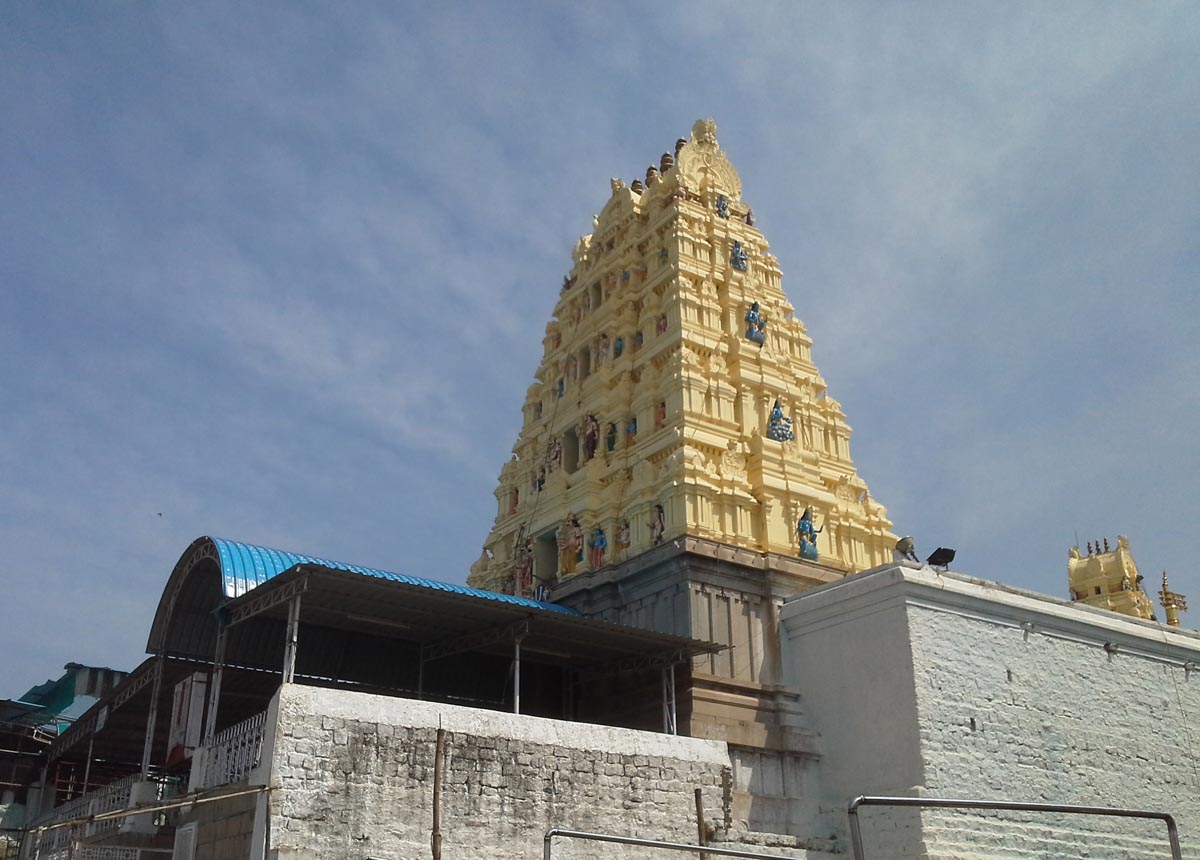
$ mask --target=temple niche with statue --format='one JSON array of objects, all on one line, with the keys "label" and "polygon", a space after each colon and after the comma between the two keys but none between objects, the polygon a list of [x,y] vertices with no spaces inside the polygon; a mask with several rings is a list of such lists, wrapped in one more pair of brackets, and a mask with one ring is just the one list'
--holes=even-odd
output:
[{"label": "temple niche with statue", "polygon": [[637,181],[612,180],[610,198],[574,249],[571,269],[545,333],[543,358],[524,401],[522,430],[496,488],[498,515],[468,582],[479,588],[529,595],[589,571],[628,561],[657,545],[687,536],[759,554],[798,558],[829,571],[852,573],[890,561],[895,540],[885,508],[873,500],[849,456],[850,427],[811,359],[812,342],[782,288],[781,270],[742,195],[741,180],[717,142],[715,123],[702,120]]}]

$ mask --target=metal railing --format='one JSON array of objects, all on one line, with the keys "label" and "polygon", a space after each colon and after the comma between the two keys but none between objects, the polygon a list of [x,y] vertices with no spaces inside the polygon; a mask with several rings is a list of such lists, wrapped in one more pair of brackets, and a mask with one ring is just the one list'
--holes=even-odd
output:
[{"label": "metal railing", "polygon": [[1167,813],[1119,808],[1061,804],[913,797],[859,796],[849,804],[848,813],[853,854],[855,860],[867,860],[863,849],[858,809],[863,806],[911,807],[924,808],[1016,811],[1103,816],[1159,820],[1165,822],[1173,860],[1183,860],[1177,825],[1173,816]]},{"label": "metal railing", "polygon": [[589,841],[623,844],[667,850],[686,851],[709,857],[719,856],[723,857],[746,858],[750,860],[787,860],[783,855],[748,851],[704,845],[689,844],[572,830],[553,828],[546,832],[544,839],[543,860],[552,860],[552,840],[557,837]]},{"label": "metal railing", "polygon": [[214,737],[213,741],[203,748],[202,772],[200,782],[196,787],[201,789],[233,784],[245,779],[253,769],[260,764],[266,724],[266,712],[264,711],[225,729]]}]

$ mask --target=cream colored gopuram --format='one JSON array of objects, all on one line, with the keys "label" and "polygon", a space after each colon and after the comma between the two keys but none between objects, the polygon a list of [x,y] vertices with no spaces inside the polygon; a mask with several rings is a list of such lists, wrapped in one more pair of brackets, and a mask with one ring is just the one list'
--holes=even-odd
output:
[{"label": "cream colored gopuram", "polygon": [[479,588],[527,594],[567,577],[625,560],[685,534],[749,550],[795,556],[848,573],[890,561],[896,540],[884,507],[871,499],[849,456],[850,427],[811,360],[811,341],[782,290],[780,269],[742,196],[740,178],[718,145],[713,121],[697,121],[689,141],[682,140],[638,181],[611,180],[611,197],[573,251],[573,264],[545,334],[543,359],[524,402],[524,421],[512,458],[499,473],[497,519],[468,581]]},{"label": "cream colored gopuram", "polygon": [[1153,604],[1142,587],[1142,578],[1130,551],[1128,538],[1120,534],[1115,549],[1110,549],[1108,539],[1104,537],[1102,549],[1100,540],[1088,543],[1085,556],[1077,545],[1069,550],[1068,575],[1072,601],[1079,602],[1143,619],[1154,618]]}]

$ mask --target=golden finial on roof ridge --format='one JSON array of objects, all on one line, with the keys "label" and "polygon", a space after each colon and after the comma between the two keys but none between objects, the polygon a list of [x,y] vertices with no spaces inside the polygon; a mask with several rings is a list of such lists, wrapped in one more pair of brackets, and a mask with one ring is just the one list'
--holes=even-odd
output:
[{"label": "golden finial on roof ridge", "polygon": [[1187,610],[1186,596],[1169,589],[1167,574],[1164,569],[1162,576],[1162,586],[1159,593],[1160,603],[1163,607],[1166,615],[1168,626],[1179,627],[1180,623],[1179,612]]}]

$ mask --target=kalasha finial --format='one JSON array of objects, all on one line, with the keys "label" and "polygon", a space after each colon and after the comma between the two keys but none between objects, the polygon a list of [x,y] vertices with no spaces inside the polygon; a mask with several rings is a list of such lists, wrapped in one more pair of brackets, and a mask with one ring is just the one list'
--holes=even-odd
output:
[{"label": "kalasha finial", "polygon": [[671,153],[665,151],[660,158],[660,171],[663,175],[674,166],[675,160]]},{"label": "kalasha finial", "polygon": [[657,168],[652,164],[647,167],[645,177],[646,185],[649,186],[655,184],[659,178],[659,173]]},{"label": "kalasha finial", "polygon": [[718,146],[716,122],[711,119],[698,119],[693,126],[692,133],[692,138],[695,143],[706,145],[716,148]]},{"label": "kalasha finial", "polygon": [[686,139],[682,137],[676,140],[675,147],[675,158],[678,159],[680,152],[684,147],[688,143]]},{"label": "kalasha finial", "polygon": [[1186,597],[1169,589],[1166,570],[1162,573],[1162,586],[1159,594],[1160,602],[1166,612],[1167,626],[1181,627],[1179,613],[1188,609]]},{"label": "kalasha finial", "polygon": [[643,183],[640,180],[634,179],[629,188],[634,192],[638,194],[642,193],[644,189]]},{"label": "kalasha finial", "polygon": [[1093,555],[1093,546],[1090,540],[1087,544],[1087,555],[1089,556]]},{"label": "kalasha finial", "polygon": [[1103,540],[1104,545],[1104,549],[1105,553],[1110,551],[1110,546],[1107,538],[1106,536]]}]

